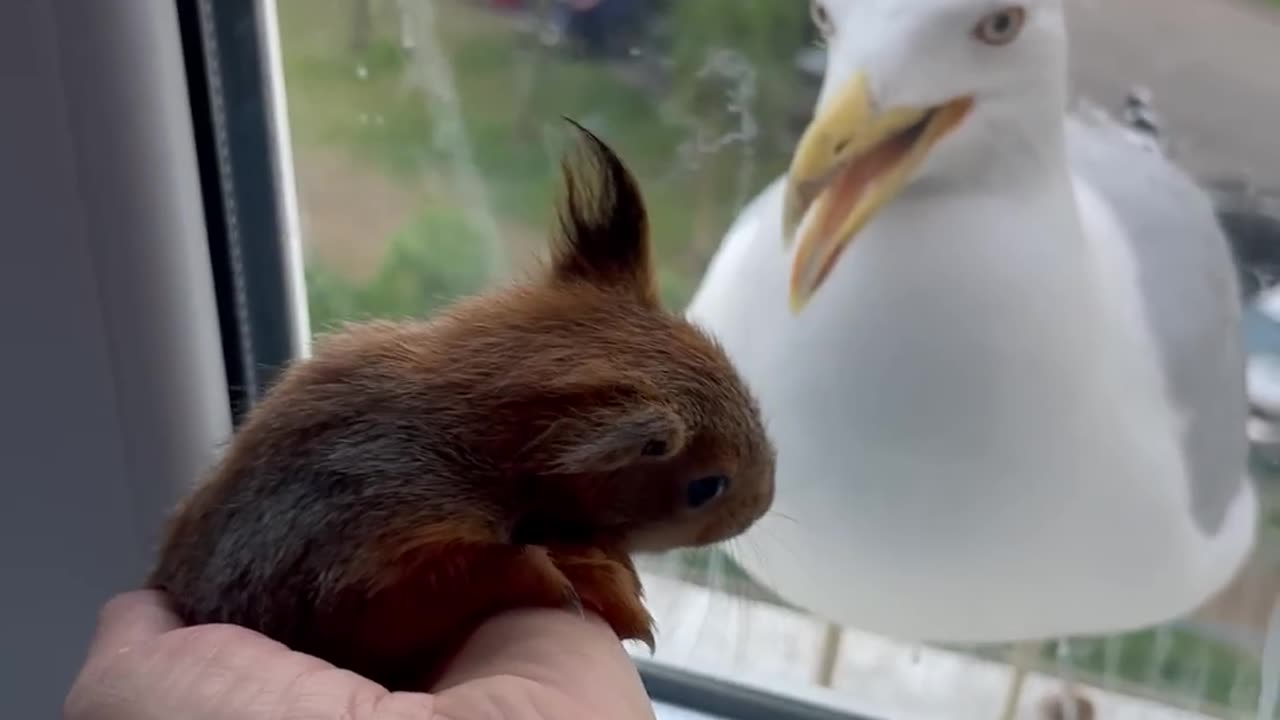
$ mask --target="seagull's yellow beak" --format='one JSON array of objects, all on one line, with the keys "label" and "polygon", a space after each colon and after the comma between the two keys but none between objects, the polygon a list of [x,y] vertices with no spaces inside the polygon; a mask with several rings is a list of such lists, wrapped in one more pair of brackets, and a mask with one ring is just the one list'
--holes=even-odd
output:
[{"label": "seagull's yellow beak", "polygon": [[876,109],[873,105],[864,73],[853,77],[815,118],[804,132],[789,169],[784,205],[784,236],[789,247],[799,226],[812,207],[813,214],[796,246],[790,280],[790,299],[793,312],[799,312],[825,280],[840,255],[876,212],[900,191],[937,141],[960,124],[972,106],[972,99],[966,96],[935,107]]}]

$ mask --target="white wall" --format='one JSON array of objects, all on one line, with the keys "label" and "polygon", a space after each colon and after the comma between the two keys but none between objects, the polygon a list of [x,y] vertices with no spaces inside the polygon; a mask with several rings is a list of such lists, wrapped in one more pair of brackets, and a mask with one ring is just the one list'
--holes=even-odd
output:
[{"label": "white wall", "polygon": [[57,718],[64,693],[78,668],[99,604],[110,594],[134,586],[145,572],[159,519],[183,483],[195,477],[227,434],[230,423],[174,3],[151,0],[3,0],[0,4],[0,718]]}]

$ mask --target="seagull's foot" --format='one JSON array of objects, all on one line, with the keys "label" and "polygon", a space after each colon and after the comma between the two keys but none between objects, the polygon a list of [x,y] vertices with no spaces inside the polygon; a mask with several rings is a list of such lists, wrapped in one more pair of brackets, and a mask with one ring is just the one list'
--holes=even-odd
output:
[{"label": "seagull's foot", "polygon": [[1011,670],[1011,678],[999,720],[1016,720],[1018,708],[1021,699],[1022,691],[1029,666],[1040,650],[1043,643],[1035,641],[1017,643],[1011,648],[1009,659]]},{"label": "seagull's foot", "polygon": [[1096,712],[1093,702],[1082,694],[1067,686],[1060,691],[1043,698],[1037,706],[1037,720],[1094,720]]}]

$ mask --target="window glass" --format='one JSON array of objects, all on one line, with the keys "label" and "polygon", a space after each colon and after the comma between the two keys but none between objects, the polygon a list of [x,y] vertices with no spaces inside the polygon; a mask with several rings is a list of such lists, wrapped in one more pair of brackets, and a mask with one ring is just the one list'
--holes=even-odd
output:
[{"label": "window glass", "polygon": [[[357,318],[418,316],[522,272],[546,245],[569,116],[603,137],[637,174],[649,204],[661,297],[673,310],[708,292],[695,316],[723,339],[750,382],[758,385],[780,447],[779,514],[757,534],[726,547],[641,559],[650,605],[660,623],[657,659],[889,717],[996,717],[1025,667],[1018,701],[1025,713],[1092,709],[1104,717],[1170,716],[1280,718],[1280,420],[1271,389],[1280,354],[1280,303],[1265,292],[1280,276],[1280,79],[1280,4],[1273,0],[825,0],[277,0],[312,331]],[[1251,424],[1240,423],[1242,369],[1230,349],[1235,308],[1243,307]],[[1222,469],[1243,460],[1247,433],[1256,504],[1237,495]],[[784,178],[793,167],[801,225],[784,241]],[[1200,204],[1215,212],[1231,252],[1206,238]],[[1057,87],[1084,131],[1064,130]],[[1226,538],[1248,524],[1258,517],[1254,543]],[[1183,168],[1199,189],[1178,186],[1169,167]],[[732,241],[749,250],[710,264]],[[838,242],[860,212],[867,218],[847,243]],[[1117,151],[1113,130],[1140,151]],[[1242,304],[1225,274],[1234,263]],[[731,226],[759,238],[733,241]]]}]

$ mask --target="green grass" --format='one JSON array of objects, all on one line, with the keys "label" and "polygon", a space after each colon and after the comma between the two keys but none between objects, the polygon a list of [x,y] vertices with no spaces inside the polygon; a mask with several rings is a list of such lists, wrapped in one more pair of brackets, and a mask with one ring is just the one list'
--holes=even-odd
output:
[{"label": "green grass", "polygon": [[[279,3],[285,76],[290,113],[290,128],[296,145],[348,147],[407,181],[433,158],[430,146],[430,121],[421,98],[402,90],[403,56],[387,36],[376,36],[370,46],[361,52],[350,51],[343,33],[347,20],[339,11],[343,4],[334,0],[283,0]],[[363,79],[358,75],[357,68],[364,67],[368,73]]]},{"label": "green grass", "polygon": [[[530,36],[517,32],[506,18],[451,0],[436,4],[441,40],[453,71],[472,155],[496,213],[504,227],[521,227],[540,237],[550,225],[558,180],[559,154],[570,135],[560,116],[570,116],[599,133],[620,153],[640,179],[648,200],[662,295],[672,307],[684,306],[722,233],[747,197],[735,197],[744,165],[733,150],[707,159],[698,169],[681,169],[676,149],[691,133],[662,119],[661,103],[634,83],[624,82],[615,66],[589,61],[580,61],[535,47]],[[330,0],[281,0],[280,9],[292,132],[298,144],[340,145],[406,183],[428,174],[451,184],[453,168],[433,142],[434,122],[425,97],[408,85],[409,62],[396,45],[394,24],[381,4],[374,41],[363,53],[350,52],[344,32],[349,22],[341,3]],[[783,153],[758,155],[745,185],[753,192],[786,166]],[[701,242],[691,242],[691,228],[702,232]],[[363,79],[356,74],[357,65],[368,70]],[[461,212],[454,203],[440,211]]]},{"label": "green grass", "polygon": [[487,262],[480,239],[464,219],[438,207],[427,207],[392,240],[377,274],[368,283],[353,283],[338,273],[317,263],[307,264],[306,273],[312,328],[320,333],[346,321],[426,315],[457,297],[471,292],[486,281]]}]

